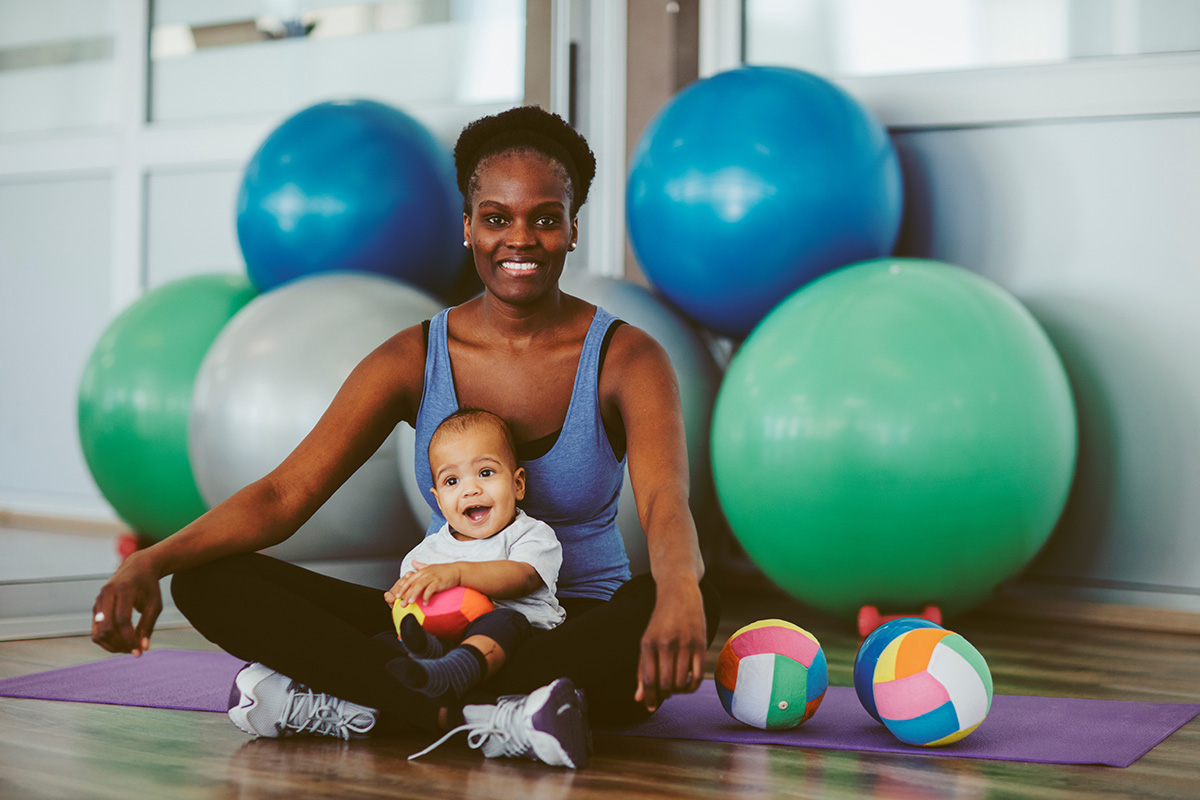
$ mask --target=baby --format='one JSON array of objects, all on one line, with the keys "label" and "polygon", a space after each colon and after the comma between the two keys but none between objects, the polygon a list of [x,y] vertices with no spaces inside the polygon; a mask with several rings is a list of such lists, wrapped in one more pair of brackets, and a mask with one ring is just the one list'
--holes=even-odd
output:
[{"label": "baby", "polygon": [[434,593],[459,586],[475,589],[491,598],[496,608],[471,622],[458,645],[448,649],[448,644],[427,633],[411,614],[401,621],[400,637],[411,658],[397,658],[387,668],[406,685],[431,697],[462,696],[470,687],[494,674],[534,627],[552,629],[566,618],[554,594],[563,550],[550,526],[530,517],[515,505],[525,496],[525,469],[517,465],[512,434],[506,423],[496,415],[477,409],[461,409],[445,419],[433,434],[428,450],[435,499],[447,523],[411,550],[402,563],[401,576],[384,598],[390,603],[428,601]]}]

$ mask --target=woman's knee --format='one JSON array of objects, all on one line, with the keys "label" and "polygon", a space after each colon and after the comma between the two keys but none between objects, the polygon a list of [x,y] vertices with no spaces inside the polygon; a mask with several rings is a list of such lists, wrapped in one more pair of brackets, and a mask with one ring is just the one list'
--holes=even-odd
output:
[{"label": "woman's knee", "polygon": [[252,564],[257,554],[245,554],[226,557],[204,564],[179,571],[172,576],[170,591],[176,607],[188,617],[189,612],[201,605],[207,605],[214,596],[218,597],[228,595],[235,581],[234,576]]},{"label": "woman's knee", "polygon": [[[647,623],[656,603],[656,585],[650,573],[636,576],[621,586],[613,596],[612,600],[631,607],[639,607]],[[699,583],[707,628],[708,643],[711,644],[720,621],[722,606],[721,598],[713,580],[706,575]]]},{"label": "woman's knee", "polygon": [[464,640],[471,636],[486,636],[498,644],[508,654],[532,634],[532,625],[523,614],[513,609],[505,607],[498,607],[492,611],[479,617],[468,625],[465,631]]}]

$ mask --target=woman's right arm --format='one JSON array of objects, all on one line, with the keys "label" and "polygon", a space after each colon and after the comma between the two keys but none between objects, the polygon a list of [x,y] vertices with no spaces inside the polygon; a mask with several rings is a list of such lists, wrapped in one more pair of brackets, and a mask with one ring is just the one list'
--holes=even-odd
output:
[{"label": "woman's right arm", "polygon": [[[165,576],[233,554],[252,552],[286,541],[379,447],[399,422],[413,423],[423,387],[424,342],[420,325],[399,332],[357,365],[312,431],[274,471],[238,492],[173,535],[126,558],[100,592],[94,604],[93,641],[110,652],[131,652],[138,655],[149,647],[149,638],[163,605],[158,582]],[[135,627],[134,611],[140,615]]]}]

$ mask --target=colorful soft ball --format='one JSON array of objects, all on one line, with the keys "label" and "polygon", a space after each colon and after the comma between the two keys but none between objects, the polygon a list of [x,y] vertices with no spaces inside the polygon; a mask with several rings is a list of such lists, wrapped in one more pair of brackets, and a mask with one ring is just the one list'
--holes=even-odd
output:
[{"label": "colorful soft ball", "polygon": [[923,618],[913,617],[905,617],[887,622],[875,628],[863,641],[856,654],[853,673],[854,686],[859,700],[867,712],[878,722],[883,723],[875,705],[873,680],[876,667],[880,656],[890,642],[898,636],[908,631],[919,628],[930,628],[943,630],[942,626]]},{"label": "colorful soft ball", "polygon": [[[991,674],[984,657],[961,635],[926,623],[930,626],[910,627],[895,634],[877,654],[873,670],[859,670],[859,660],[872,658],[868,649],[870,636],[860,649],[855,668],[856,689],[862,699],[867,673],[871,682],[865,690],[871,698],[863,704],[878,719],[903,743],[921,746],[940,746],[956,742],[973,732],[986,718],[990,710],[993,693]],[[885,626],[874,633],[889,635]],[[897,620],[906,624],[913,620]]]},{"label": "colorful soft ball", "polygon": [[396,630],[399,635],[402,619],[413,615],[427,632],[439,638],[457,640],[462,636],[468,624],[483,614],[493,610],[493,605],[488,597],[476,590],[459,586],[436,593],[426,602],[419,601],[405,605],[397,601],[393,606],[393,618]]},{"label": "colorful soft ball", "polygon": [[821,703],[828,686],[828,671],[826,658],[819,642],[811,633],[789,622],[777,619],[754,622],[736,631],[725,644],[719,656],[716,671],[716,684],[719,697],[727,713],[744,724],[767,730],[778,730],[796,727],[811,718]]}]

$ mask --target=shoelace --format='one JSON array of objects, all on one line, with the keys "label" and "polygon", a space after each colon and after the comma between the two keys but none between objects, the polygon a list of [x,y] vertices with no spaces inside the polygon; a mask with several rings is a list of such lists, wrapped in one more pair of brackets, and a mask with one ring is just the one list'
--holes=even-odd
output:
[{"label": "shoelace", "polygon": [[316,734],[334,736],[348,740],[353,733],[367,733],[373,726],[374,720],[362,712],[346,713],[346,701],[296,685],[288,698],[279,722],[281,730],[294,730],[300,733],[308,731]]},{"label": "shoelace", "polygon": [[467,741],[470,748],[479,749],[491,737],[497,737],[503,747],[503,756],[508,757],[522,757],[531,751],[532,745],[522,725],[518,724],[527,696],[499,697],[491,720],[485,726],[478,723],[466,723],[449,731],[432,744],[419,752],[409,756],[407,760],[413,760],[431,752],[462,731],[470,731]]}]

